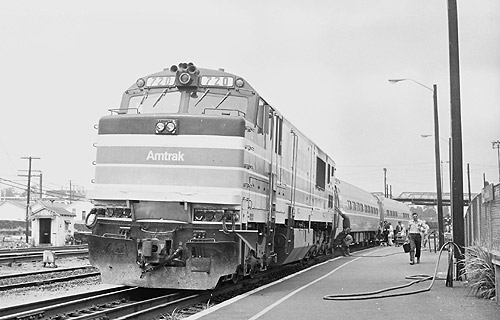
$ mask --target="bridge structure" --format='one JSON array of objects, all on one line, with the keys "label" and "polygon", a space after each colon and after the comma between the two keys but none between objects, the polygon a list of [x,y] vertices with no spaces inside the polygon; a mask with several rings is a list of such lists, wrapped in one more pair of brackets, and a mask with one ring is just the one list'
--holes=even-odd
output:
[{"label": "bridge structure", "polygon": [[[402,192],[401,194],[393,199],[399,201],[408,203],[409,202],[415,205],[437,205],[437,192]],[[442,206],[451,206],[451,193],[442,193]],[[464,193],[463,198],[464,206],[468,206],[470,202],[468,193]],[[475,198],[476,194],[471,194],[470,197],[471,200]]]}]

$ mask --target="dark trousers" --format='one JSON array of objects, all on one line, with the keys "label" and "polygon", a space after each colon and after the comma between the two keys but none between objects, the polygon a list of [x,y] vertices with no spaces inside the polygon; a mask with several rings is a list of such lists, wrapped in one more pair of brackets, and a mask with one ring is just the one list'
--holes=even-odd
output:
[{"label": "dark trousers", "polygon": [[410,261],[412,261],[413,263],[415,256],[418,260],[419,259],[421,254],[421,234],[419,233],[411,233],[409,234],[410,244]]}]

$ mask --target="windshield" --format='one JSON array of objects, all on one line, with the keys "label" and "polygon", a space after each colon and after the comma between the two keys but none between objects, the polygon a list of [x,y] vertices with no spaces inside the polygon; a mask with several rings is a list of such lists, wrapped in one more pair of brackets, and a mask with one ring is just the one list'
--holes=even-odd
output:
[{"label": "windshield", "polygon": [[[240,116],[247,116],[248,98],[234,95],[234,91],[228,91],[216,92],[212,89],[201,89],[200,91],[188,93],[186,91],[182,99],[189,99],[187,113],[192,114],[210,114]],[[129,101],[127,113],[138,113],[142,114],[159,113],[177,113],[182,112],[180,108],[181,102],[181,92],[171,88],[167,90],[150,90],[144,91],[142,95],[132,96]]]},{"label": "windshield", "polygon": [[239,116],[245,116],[247,112],[247,108],[248,102],[247,98],[239,96],[231,95],[233,92],[229,91],[222,93],[211,92],[209,88],[204,91],[196,93],[196,97],[191,96],[188,109],[190,114],[227,114]]},{"label": "windshield", "polygon": [[139,113],[143,114],[154,113],[177,113],[179,109],[181,93],[178,91],[166,92],[159,90],[151,91],[145,92],[144,95],[136,96],[131,97],[129,103],[129,113]]}]

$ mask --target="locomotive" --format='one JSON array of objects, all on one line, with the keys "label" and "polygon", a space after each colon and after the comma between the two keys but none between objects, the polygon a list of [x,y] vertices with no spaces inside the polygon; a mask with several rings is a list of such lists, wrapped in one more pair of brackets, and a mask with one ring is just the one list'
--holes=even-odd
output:
[{"label": "locomotive", "polygon": [[[99,120],[96,150],[94,188],[91,197],[95,206],[86,217],[86,224],[93,232],[88,237],[90,263],[100,269],[103,282],[142,287],[203,290],[215,288],[222,281],[236,281],[266,269],[304,259],[326,252],[330,248],[339,224],[340,199],[338,194],[339,182],[335,176],[335,162],[266,101],[244,78],[224,71],[200,68],[191,63],[180,63],[162,71],[140,78],[124,92],[120,106]],[[354,220],[356,226],[353,230],[357,241],[369,241],[374,234],[370,227]],[[362,218],[363,214],[351,212],[346,202],[346,211]],[[377,216],[369,217],[375,221]]]}]

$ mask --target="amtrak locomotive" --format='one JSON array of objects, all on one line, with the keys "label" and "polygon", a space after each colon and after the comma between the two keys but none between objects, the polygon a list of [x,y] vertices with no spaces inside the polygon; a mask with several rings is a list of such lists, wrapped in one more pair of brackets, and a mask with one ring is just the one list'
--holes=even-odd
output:
[{"label": "amtrak locomotive", "polygon": [[[305,136],[276,109],[268,104],[244,78],[223,71],[198,68],[191,63],[180,63],[160,72],[140,78],[123,95],[121,106],[99,120],[93,196],[94,207],[87,217],[86,224],[93,231],[88,237],[90,262],[100,269],[103,282],[144,287],[190,289],[212,289],[221,281],[235,281],[265,269],[303,259],[328,250],[339,224],[338,209],[353,215],[353,232],[358,243],[373,240],[378,222],[383,217],[382,200],[372,197],[364,204],[380,210],[367,213],[350,209],[347,202],[341,206],[338,190],[346,189],[346,202],[351,188],[341,184],[335,177],[335,162],[312,141]],[[371,196],[364,192],[364,198],[354,201],[360,204]]]}]

